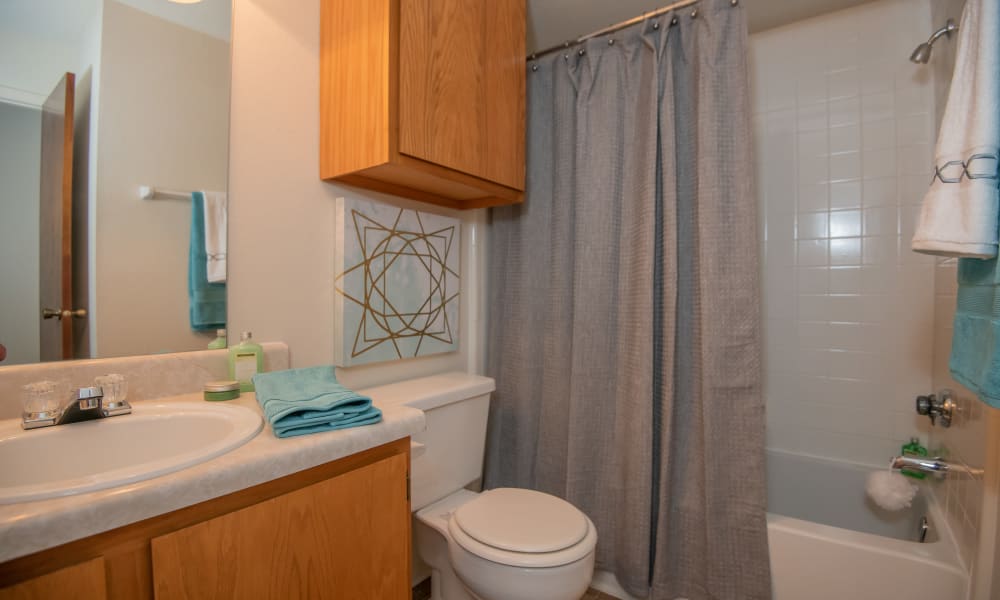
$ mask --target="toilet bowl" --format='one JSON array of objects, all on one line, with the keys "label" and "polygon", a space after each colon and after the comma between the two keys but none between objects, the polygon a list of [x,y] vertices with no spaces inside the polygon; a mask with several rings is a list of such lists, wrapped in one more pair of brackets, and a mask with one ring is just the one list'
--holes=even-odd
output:
[{"label": "toilet bowl", "polygon": [[597,532],[590,519],[570,503],[549,494],[517,488],[501,488],[475,493],[464,488],[481,480],[490,396],[495,387],[493,379],[464,373],[448,373],[362,390],[383,411],[396,404],[423,410],[427,429],[411,437],[411,508],[413,512],[413,546],[418,558],[431,568],[432,600],[578,600],[588,589],[593,572]]},{"label": "toilet bowl", "polygon": [[597,534],[592,522],[571,504],[548,494],[515,488],[500,488],[479,494],[463,490],[416,512],[414,535],[417,552],[432,569],[432,597],[438,600],[577,600],[586,592],[592,578]]}]

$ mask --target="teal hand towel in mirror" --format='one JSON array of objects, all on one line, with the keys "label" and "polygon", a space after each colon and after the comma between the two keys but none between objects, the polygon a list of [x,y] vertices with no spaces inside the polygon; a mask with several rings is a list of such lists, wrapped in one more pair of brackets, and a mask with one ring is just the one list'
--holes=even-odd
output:
[{"label": "teal hand towel in mirror", "polygon": [[382,417],[381,411],[372,405],[371,399],[345,388],[336,379],[333,367],[321,366],[308,368],[255,374],[253,378],[257,399],[275,435],[280,438],[379,423]]},{"label": "teal hand towel in mirror", "polygon": [[215,330],[226,326],[226,283],[209,283],[207,269],[206,239],[204,207],[205,198],[203,192],[193,192],[191,196],[192,215],[189,250],[188,283],[189,291],[189,313],[191,329],[197,331]]}]

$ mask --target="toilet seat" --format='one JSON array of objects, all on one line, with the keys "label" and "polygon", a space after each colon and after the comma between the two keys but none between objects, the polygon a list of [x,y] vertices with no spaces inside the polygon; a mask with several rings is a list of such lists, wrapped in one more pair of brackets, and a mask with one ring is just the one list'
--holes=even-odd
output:
[{"label": "toilet seat", "polygon": [[465,550],[489,561],[512,566],[538,568],[562,566],[584,558],[593,551],[596,545],[596,530],[588,518],[570,503],[551,495],[531,490],[512,488],[499,488],[485,492],[455,510],[448,522],[449,533],[454,541]]}]

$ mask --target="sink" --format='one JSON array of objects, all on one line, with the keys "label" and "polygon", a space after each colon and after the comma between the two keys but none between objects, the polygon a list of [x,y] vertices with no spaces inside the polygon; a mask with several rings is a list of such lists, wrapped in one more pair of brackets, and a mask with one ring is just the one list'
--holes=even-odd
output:
[{"label": "sink", "polygon": [[262,419],[258,413],[240,406],[189,402],[134,403],[132,414],[26,431],[21,429],[19,419],[0,421],[0,504],[5,504],[78,494],[148,479],[201,463],[235,449],[255,436],[262,429]]}]

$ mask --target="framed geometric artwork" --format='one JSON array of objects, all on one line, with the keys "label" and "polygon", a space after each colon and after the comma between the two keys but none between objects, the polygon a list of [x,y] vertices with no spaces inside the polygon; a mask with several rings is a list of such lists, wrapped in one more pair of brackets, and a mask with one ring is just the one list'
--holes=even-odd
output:
[{"label": "framed geometric artwork", "polygon": [[335,240],[335,329],[339,338],[335,345],[335,363],[340,367],[456,351],[459,346],[460,224],[457,219],[361,199],[340,197],[336,201]]}]

